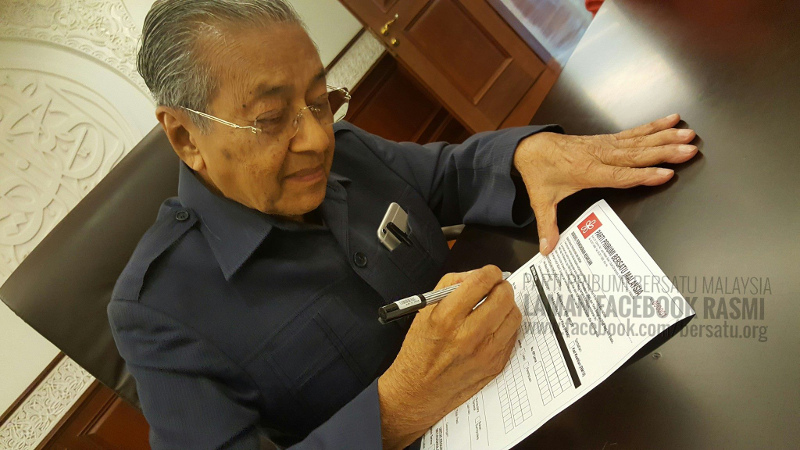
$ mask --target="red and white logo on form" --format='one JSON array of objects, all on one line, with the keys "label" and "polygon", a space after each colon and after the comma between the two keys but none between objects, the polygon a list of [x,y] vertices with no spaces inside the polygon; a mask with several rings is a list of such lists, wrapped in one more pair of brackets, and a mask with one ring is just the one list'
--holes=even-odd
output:
[{"label": "red and white logo on form", "polygon": [[579,231],[580,231],[584,238],[588,238],[593,232],[599,228],[602,224],[596,217],[595,213],[591,213],[578,227]]}]

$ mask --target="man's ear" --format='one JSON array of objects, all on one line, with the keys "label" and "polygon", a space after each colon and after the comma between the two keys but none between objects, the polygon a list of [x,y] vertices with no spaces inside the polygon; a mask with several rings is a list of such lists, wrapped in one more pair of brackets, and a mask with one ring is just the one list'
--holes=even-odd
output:
[{"label": "man's ear", "polygon": [[201,172],[205,166],[204,159],[197,146],[195,137],[200,131],[189,119],[184,112],[171,107],[161,106],[156,107],[156,116],[167,136],[175,152],[184,163],[196,172]]}]

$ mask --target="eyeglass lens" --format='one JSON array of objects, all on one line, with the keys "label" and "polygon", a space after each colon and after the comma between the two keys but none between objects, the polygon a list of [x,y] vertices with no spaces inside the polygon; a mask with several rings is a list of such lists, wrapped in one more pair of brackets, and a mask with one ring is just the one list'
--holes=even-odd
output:
[{"label": "eyeglass lens", "polygon": [[296,135],[300,127],[301,117],[310,114],[323,126],[332,124],[343,119],[348,111],[349,97],[348,93],[342,90],[333,90],[328,92],[327,98],[317,103],[311,104],[301,110],[298,114],[291,118],[285,115],[274,117],[266,116],[257,118],[253,126],[261,130],[263,134],[275,138],[291,139]]}]

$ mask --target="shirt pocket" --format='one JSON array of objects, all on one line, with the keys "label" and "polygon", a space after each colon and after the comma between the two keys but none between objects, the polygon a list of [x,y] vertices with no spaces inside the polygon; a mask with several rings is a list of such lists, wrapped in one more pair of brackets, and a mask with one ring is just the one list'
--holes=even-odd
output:
[{"label": "shirt pocket", "polygon": [[[273,338],[268,350],[271,364],[283,383],[305,412],[316,417],[316,421],[324,421],[369,385],[372,380],[368,380],[340,338],[349,330],[337,330],[333,325],[339,325],[344,321],[336,315],[347,314],[331,298],[322,298],[297,317]],[[350,321],[350,327],[358,327],[356,321]]]},{"label": "shirt pocket", "polygon": [[412,243],[411,246],[402,244],[391,251],[385,250],[389,253],[388,258],[394,265],[397,271],[406,275],[411,282],[413,286],[434,286],[440,275],[440,269],[448,255],[448,248],[437,219],[423,199],[411,187],[407,187],[401,197],[396,201],[408,215],[408,223],[410,230],[408,236]]}]

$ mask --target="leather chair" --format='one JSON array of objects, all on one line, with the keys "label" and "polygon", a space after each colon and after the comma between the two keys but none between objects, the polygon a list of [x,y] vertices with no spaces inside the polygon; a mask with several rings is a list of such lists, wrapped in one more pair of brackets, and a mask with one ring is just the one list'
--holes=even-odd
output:
[{"label": "leather chair", "polygon": [[0,298],[21,318],[73,360],[128,402],[140,409],[135,384],[116,348],[107,319],[106,308],[117,278],[122,271],[141,237],[154,221],[160,204],[168,197],[177,195],[178,160],[160,126],[156,126],[45,238],[0,287]]}]

